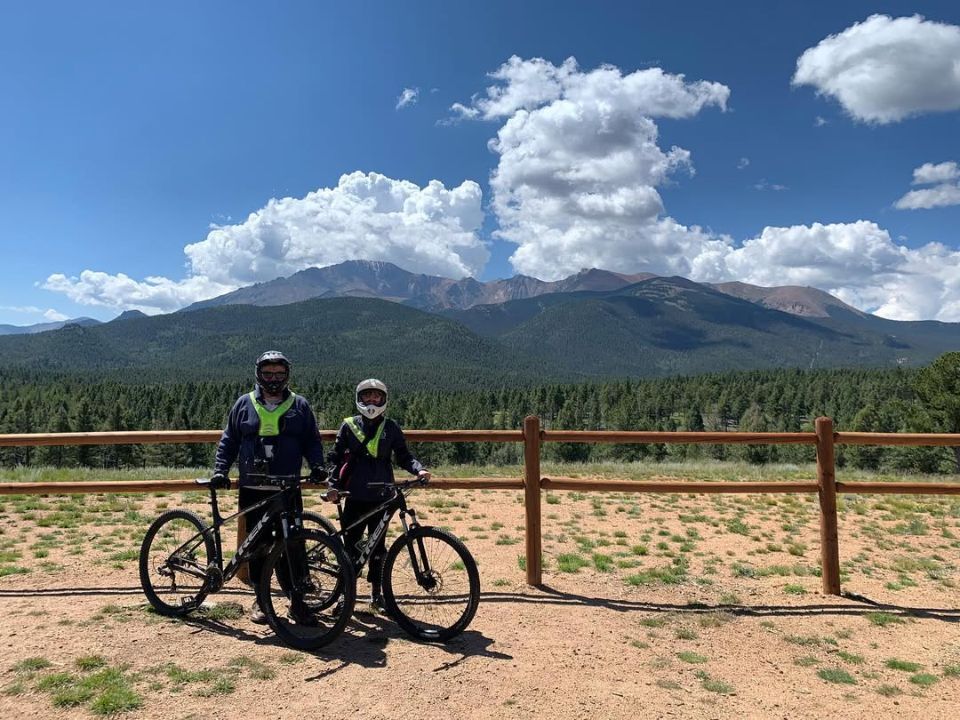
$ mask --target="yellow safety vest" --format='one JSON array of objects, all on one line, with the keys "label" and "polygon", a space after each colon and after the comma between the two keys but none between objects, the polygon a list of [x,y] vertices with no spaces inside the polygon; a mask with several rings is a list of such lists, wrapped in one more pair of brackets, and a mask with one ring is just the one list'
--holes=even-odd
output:
[{"label": "yellow safety vest", "polygon": [[279,420],[293,405],[296,395],[291,392],[289,397],[273,410],[269,410],[256,399],[255,392],[251,391],[249,396],[257,413],[260,422],[258,435],[261,437],[279,436]]},{"label": "yellow safety vest", "polygon": [[382,421],[372,439],[368,443],[360,422],[354,417],[346,417],[344,421],[359,441],[366,446],[370,454],[375,458],[378,456],[378,445],[386,420]]}]

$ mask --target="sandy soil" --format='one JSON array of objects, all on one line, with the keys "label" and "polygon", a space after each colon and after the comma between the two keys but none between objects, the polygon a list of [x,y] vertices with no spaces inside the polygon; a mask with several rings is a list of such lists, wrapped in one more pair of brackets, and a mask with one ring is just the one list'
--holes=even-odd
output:
[{"label": "sandy soil", "polygon": [[[698,496],[550,495],[544,505],[545,586],[528,588],[517,557],[523,554],[523,511],[517,491],[422,492],[410,498],[425,524],[446,525],[465,540],[480,564],[483,597],[475,620],[462,636],[441,647],[413,642],[387,618],[359,612],[342,638],[316,654],[292,652],[247,619],[169,621],[147,612],[137,578],[135,553],[148,522],[161,508],[188,505],[205,514],[201,496],[3,498],[0,504],[0,718],[90,718],[96,713],[95,697],[65,708],[56,693],[58,672],[81,678],[115,667],[139,699],[140,707],[122,713],[129,718],[341,717],[388,718],[770,718],[955,717],[960,701],[960,603],[957,591],[960,524],[960,503],[946,499],[876,498],[845,505],[840,525],[845,597],[821,595],[815,501],[809,498],[757,496]],[[249,605],[252,595],[235,581],[211,601]],[[575,555],[588,564],[572,573]]]}]

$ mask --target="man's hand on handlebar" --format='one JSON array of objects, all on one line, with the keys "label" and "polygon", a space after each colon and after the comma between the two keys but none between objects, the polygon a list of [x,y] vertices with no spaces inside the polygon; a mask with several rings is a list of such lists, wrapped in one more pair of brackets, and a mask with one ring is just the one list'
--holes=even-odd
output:
[{"label": "man's hand on handlebar", "polygon": [[325,482],[328,478],[329,474],[325,467],[319,465],[312,468],[310,474],[309,478],[311,482],[318,484]]},{"label": "man's hand on handlebar", "polygon": [[418,472],[418,479],[426,482],[430,480],[432,476],[429,470],[423,469]]},{"label": "man's hand on handlebar", "polygon": [[231,485],[231,482],[228,476],[222,472],[214,472],[210,479],[210,486],[216,489],[230,489]]}]

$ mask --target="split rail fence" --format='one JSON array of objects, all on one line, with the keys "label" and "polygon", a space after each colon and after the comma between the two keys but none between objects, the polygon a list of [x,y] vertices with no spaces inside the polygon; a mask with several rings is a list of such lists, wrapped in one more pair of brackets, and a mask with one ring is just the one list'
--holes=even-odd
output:
[{"label": "split rail fence", "polygon": [[[836,480],[835,451],[836,444],[907,446],[960,446],[960,434],[931,434],[834,432],[832,418],[817,417],[814,433],[726,432],[598,431],[543,430],[538,416],[527,416],[521,430],[408,430],[404,433],[410,442],[518,442],[524,446],[524,477],[433,478],[430,487],[442,489],[511,489],[524,491],[526,578],[529,585],[542,584],[542,524],[541,499],[543,490],[563,491],[710,494],[725,493],[818,494],[822,590],[827,595],[841,594],[838,529],[837,494],[925,494],[960,495],[960,482],[845,482]],[[588,479],[542,476],[540,466],[542,444],[549,442],[639,444],[807,444],[815,446],[817,479],[808,481],[640,481],[617,479]],[[178,431],[17,434],[0,435],[0,447],[20,446],[217,443],[222,432],[218,431]],[[0,483],[0,495],[25,494],[130,493],[195,490],[194,480]],[[322,438],[329,442],[335,438],[334,431],[321,431]]]}]

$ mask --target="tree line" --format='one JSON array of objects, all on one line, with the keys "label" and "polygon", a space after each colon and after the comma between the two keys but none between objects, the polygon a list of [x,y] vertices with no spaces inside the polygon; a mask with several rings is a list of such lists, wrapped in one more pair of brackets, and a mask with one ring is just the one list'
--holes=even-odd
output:
[{"label": "tree line", "polygon": [[[525,387],[490,387],[468,391],[411,385],[390,396],[388,414],[407,428],[456,429],[518,429],[527,414],[538,414],[545,428],[585,430],[812,431],[816,416],[832,416],[837,430],[888,432],[960,432],[960,352],[952,352],[921,369],[758,370],[655,379],[634,379],[575,384],[552,383]],[[251,389],[250,383],[238,380],[153,382],[111,377],[0,370],[0,433],[77,432],[127,430],[213,429],[222,427],[233,400]],[[121,467],[140,466],[212,466],[213,444],[177,445],[58,446],[0,448],[1,466]],[[544,448],[545,459],[563,461],[733,459],[756,463],[813,461],[812,446],[667,445],[663,444],[623,445],[549,443]],[[837,463],[862,468],[934,473],[958,472],[960,449],[856,446],[837,446]],[[520,443],[426,443],[414,449],[427,464],[454,463],[514,464],[522,461]],[[322,428],[336,429],[343,417],[354,413],[352,385],[305,374],[295,379],[294,390],[310,399]]]}]

